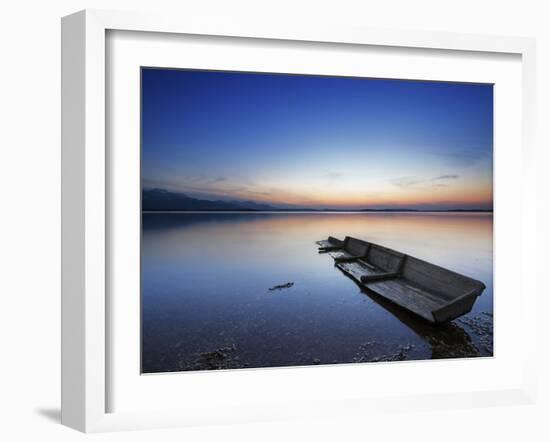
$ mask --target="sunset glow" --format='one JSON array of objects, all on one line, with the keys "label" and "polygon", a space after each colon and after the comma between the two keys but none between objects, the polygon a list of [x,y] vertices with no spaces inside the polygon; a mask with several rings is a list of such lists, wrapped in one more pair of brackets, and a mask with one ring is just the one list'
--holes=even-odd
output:
[{"label": "sunset glow", "polygon": [[142,69],[142,186],[180,192],[195,198],[218,200],[250,200],[283,208],[348,209],[379,208],[442,209],[492,209],[493,179],[493,85],[333,77],[154,69]]}]

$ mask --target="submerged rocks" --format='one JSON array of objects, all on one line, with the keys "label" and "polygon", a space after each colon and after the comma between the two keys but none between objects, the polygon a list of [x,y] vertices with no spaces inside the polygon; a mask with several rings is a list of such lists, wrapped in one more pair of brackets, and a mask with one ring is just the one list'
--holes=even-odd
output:
[{"label": "submerged rocks", "polygon": [[480,356],[493,356],[493,313],[482,312],[471,317],[467,316],[460,318],[456,321],[470,333],[474,339],[474,344],[478,351]]},{"label": "submerged rocks", "polygon": [[415,347],[415,345],[410,343],[403,345],[399,345],[393,348],[388,348],[388,346],[373,340],[364,343],[359,346],[359,350],[353,360],[353,362],[383,362],[400,361],[409,359],[408,355]]},{"label": "submerged rocks", "polygon": [[214,350],[197,353],[196,359],[186,364],[181,368],[185,370],[209,370],[244,368],[246,365],[241,362],[239,356],[236,355],[237,348],[235,344],[231,344],[230,346],[221,347]]}]

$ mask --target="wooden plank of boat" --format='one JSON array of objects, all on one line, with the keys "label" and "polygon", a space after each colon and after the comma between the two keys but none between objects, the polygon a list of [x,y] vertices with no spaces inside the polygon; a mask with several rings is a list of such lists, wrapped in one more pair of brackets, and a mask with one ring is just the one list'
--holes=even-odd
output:
[{"label": "wooden plank of boat", "polygon": [[342,244],[340,248],[329,252],[334,259],[337,267],[363,287],[385,298],[430,322],[439,323],[450,321],[469,312],[478,296],[484,291],[485,285],[479,281],[416,258],[376,244],[350,237],[346,237],[343,241],[332,239],[326,243],[335,244]]},{"label": "wooden plank of boat", "polygon": [[343,241],[331,236],[329,236],[327,240],[321,240],[316,242],[319,246],[319,252],[321,253],[325,253],[334,250],[338,250],[343,248]]},{"label": "wooden plank of boat", "polygon": [[350,237],[346,237],[344,241],[341,241],[342,247],[329,252],[330,256],[334,258],[336,262],[343,262],[345,261],[350,262],[354,260],[359,258],[367,253],[368,248],[370,247],[370,243]]}]

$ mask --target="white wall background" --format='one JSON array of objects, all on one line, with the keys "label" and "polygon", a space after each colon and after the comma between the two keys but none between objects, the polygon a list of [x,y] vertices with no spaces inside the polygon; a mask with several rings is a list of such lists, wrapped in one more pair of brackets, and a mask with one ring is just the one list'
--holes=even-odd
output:
[{"label": "white wall background", "polygon": [[[165,10],[171,13],[226,16],[245,15],[254,20],[342,23],[379,27],[535,36],[538,44],[538,110],[540,247],[539,256],[541,275],[548,235],[542,231],[545,224],[550,225],[548,207],[542,204],[550,199],[546,181],[550,143],[547,126],[550,122],[550,13],[548,2],[532,0],[510,2],[487,0],[463,0],[451,2],[439,0],[347,1],[271,0],[267,1],[227,0],[132,0],[55,0],[49,1],[13,0],[0,6],[0,204],[0,439],[7,441],[30,440],[81,440],[88,437],[104,441],[145,441],[155,437],[167,440],[292,440],[381,439],[462,441],[467,440],[550,440],[550,430],[546,422],[550,414],[550,362],[547,349],[548,325],[540,323],[540,400],[536,406],[513,407],[372,416],[361,421],[344,419],[320,422],[302,422],[123,433],[87,436],[59,426],[60,289],[60,17],[84,8],[104,8],[130,10]],[[548,311],[550,291],[540,287],[541,303],[533,310]]]}]

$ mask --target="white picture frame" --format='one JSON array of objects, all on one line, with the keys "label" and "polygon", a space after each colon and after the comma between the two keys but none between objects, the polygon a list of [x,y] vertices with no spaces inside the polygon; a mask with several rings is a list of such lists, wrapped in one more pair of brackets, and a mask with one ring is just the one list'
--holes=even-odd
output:
[{"label": "white picture frame", "polygon": [[[259,420],[349,414],[363,414],[376,409],[395,411],[414,408],[427,409],[495,405],[507,403],[529,403],[534,400],[536,389],[534,358],[534,339],[525,339],[522,382],[497,389],[451,393],[443,391],[424,395],[346,398],[333,395],[313,402],[294,402],[283,408],[279,406],[253,408],[250,404],[241,404],[224,417],[202,411],[191,416],[183,411],[108,412],[107,396],[111,386],[107,375],[111,356],[107,336],[110,314],[107,297],[108,279],[108,243],[111,239],[106,220],[111,209],[107,169],[107,135],[106,34],[110,31],[135,31],[175,34],[282,40],[289,42],[336,43],[343,45],[365,45],[381,47],[418,48],[475,52],[481,56],[485,53],[515,54],[521,58],[522,88],[521,155],[522,161],[521,216],[521,274],[535,266],[535,176],[530,172],[534,165],[535,42],[527,38],[349,28],[344,26],[315,26],[311,24],[297,27],[282,24],[250,23],[245,20],[220,23],[191,17],[166,17],[134,13],[88,10],[62,18],[62,341],[62,424],[87,432],[203,424],[211,422],[243,422]],[[534,279],[521,278],[522,304],[536,303],[536,288]],[[534,337],[537,321],[522,319],[521,326],[526,336]],[[278,376],[276,368],[270,376]]]}]

